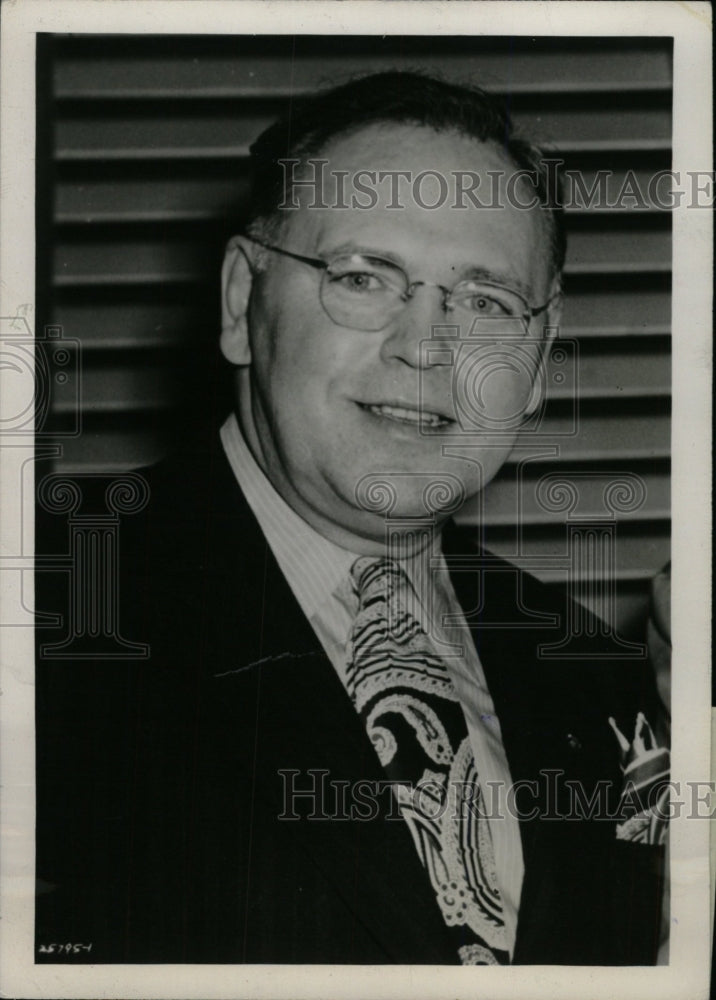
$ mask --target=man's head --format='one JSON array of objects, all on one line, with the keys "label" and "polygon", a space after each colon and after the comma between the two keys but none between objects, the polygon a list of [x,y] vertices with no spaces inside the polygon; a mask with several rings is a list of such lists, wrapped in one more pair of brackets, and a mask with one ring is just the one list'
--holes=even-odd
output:
[{"label": "man's head", "polygon": [[[249,235],[232,240],[225,258],[222,349],[237,367],[237,403],[243,430],[259,463],[283,497],[318,530],[353,549],[375,550],[384,539],[384,517],[363,500],[365,483],[387,482],[397,498],[391,515],[425,516],[425,483],[451,479],[466,498],[475,494],[494,476],[510,452],[520,421],[536,404],[534,384],[545,349],[544,325],[556,323],[564,240],[561,218],[534,148],[512,136],[508,118],[487,95],[412,74],[392,73],[367,78],[299,103],[287,119],[269,128],[252,148],[256,181]],[[466,424],[464,419],[466,391],[477,401]],[[304,181],[317,177],[315,160],[322,160],[319,186]]]}]

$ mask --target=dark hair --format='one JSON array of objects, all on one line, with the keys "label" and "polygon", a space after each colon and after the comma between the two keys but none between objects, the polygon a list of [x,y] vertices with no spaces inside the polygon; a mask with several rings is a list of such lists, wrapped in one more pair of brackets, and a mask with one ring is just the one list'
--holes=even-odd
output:
[{"label": "dark hair", "polygon": [[398,122],[428,127],[438,132],[451,130],[483,142],[494,142],[519,170],[528,171],[540,205],[546,209],[553,267],[558,274],[564,265],[566,245],[561,186],[558,174],[549,172],[542,150],[527,140],[515,135],[509,113],[501,101],[478,87],[449,83],[417,72],[392,71],[366,76],[316,94],[292,100],[287,113],[262,133],[250,148],[252,181],[249,226],[254,232],[263,223],[277,222],[278,206],[291,196],[285,189],[287,174],[278,161],[318,156],[330,141],[374,123]]}]

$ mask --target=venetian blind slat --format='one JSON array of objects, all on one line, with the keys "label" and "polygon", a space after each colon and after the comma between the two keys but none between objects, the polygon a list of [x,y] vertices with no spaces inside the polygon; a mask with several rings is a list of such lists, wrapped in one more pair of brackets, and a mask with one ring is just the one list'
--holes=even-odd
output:
[{"label": "venetian blind slat", "polygon": [[127,94],[226,93],[239,97],[245,94],[283,94],[287,91],[286,64],[291,63],[290,85],[296,93],[322,85],[340,76],[418,65],[429,71],[444,72],[448,61],[451,73],[460,78],[477,78],[490,87],[546,89],[594,86],[619,89],[669,85],[671,77],[670,57],[666,48],[636,39],[601,39],[598,47],[579,39],[526,39],[519,49],[507,39],[429,38],[409,37],[383,39],[380,47],[363,38],[342,37],[339,50],[306,37],[277,39],[173,38],[134,38],[129,46],[122,39],[103,36],[89,46],[80,39],[64,39],[57,66],[57,94],[64,96],[119,93],[123,99]]}]

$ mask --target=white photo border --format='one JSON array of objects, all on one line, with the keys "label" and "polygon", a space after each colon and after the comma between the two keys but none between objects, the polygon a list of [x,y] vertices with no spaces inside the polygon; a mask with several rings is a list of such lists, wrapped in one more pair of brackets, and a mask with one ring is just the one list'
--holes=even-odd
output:
[{"label": "white photo border", "polygon": [[[0,630],[0,653],[3,670],[0,715],[1,746],[0,959],[2,996],[96,998],[264,998],[467,997],[575,999],[627,997],[673,1000],[708,996],[710,943],[709,824],[678,817],[671,822],[672,935],[669,967],[589,968],[554,966],[455,968],[425,966],[41,965],[34,964],[34,656],[32,624]],[[576,0],[468,0],[462,3],[397,0],[241,0],[13,0],[2,7],[0,174],[2,178],[0,276],[0,317],[26,316],[32,328],[35,263],[35,56],[37,33],[268,34],[377,34],[674,37],[674,172],[711,171],[711,9],[708,3],[636,2]],[[684,781],[710,781],[710,558],[712,213],[684,206],[673,209],[673,588],[673,719],[672,778]],[[18,464],[33,452],[0,443],[1,554],[18,552],[12,534],[18,524],[32,524],[32,497],[16,490]],[[17,599],[8,578],[25,578],[24,599],[31,602],[31,557],[25,571],[0,575],[0,601]]]}]

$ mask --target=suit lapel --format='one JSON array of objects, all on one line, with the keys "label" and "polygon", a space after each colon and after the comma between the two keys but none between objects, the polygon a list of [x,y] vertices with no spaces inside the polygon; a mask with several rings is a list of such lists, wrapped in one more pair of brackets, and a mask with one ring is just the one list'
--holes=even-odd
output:
[{"label": "suit lapel", "polygon": [[[302,851],[386,954],[386,961],[436,963],[457,961],[425,870],[421,865],[407,827],[395,809],[391,791],[379,786],[386,778],[351,701],[285,579],[253,515],[234,482],[215,494],[230,497],[231,514],[215,512],[215,525],[231,516],[234,557],[255,576],[255,585],[234,595],[229,603],[241,609],[230,642],[225,642],[211,684],[216,704],[233,715],[233,726],[244,738],[240,756],[247,762],[257,803],[254,843],[262,842],[262,825],[271,826],[287,809],[287,789],[309,787],[315,779],[327,793],[322,806],[329,821],[285,820]],[[217,543],[222,539],[223,562],[227,559],[227,531],[217,531]],[[306,813],[312,804],[296,799],[296,813]],[[336,800],[336,782],[344,786],[345,805]],[[323,780],[312,777],[320,772],[328,772]],[[286,886],[276,887],[276,893],[286,893]],[[207,632],[216,634],[218,621]]]}]

